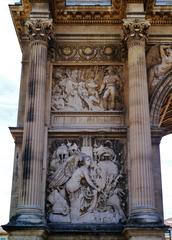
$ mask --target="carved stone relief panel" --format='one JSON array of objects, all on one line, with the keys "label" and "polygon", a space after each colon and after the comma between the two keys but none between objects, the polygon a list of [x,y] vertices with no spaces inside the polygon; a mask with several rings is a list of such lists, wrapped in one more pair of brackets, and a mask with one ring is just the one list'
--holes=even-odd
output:
[{"label": "carved stone relief panel", "polygon": [[117,224],[125,222],[126,218],[127,192],[126,186],[125,151],[124,143],[120,140],[100,138],[87,136],[83,136],[82,138],[73,138],[55,140],[49,144],[49,166],[47,180],[47,201],[46,205],[47,209],[47,218],[50,223],[94,223],[98,224],[105,223],[113,223]]},{"label": "carved stone relief panel", "polygon": [[51,112],[69,112],[92,111],[106,111],[123,110],[123,90],[124,86],[123,73],[123,65],[116,65],[114,66],[58,66],[54,66],[53,70],[52,83]]},{"label": "carved stone relief panel", "polygon": [[152,93],[158,84],[161,84],[172,68],[172,45],[157,45],[150,48],[147,54],[147,58],[148,76],[148,82],[150,94]]}]

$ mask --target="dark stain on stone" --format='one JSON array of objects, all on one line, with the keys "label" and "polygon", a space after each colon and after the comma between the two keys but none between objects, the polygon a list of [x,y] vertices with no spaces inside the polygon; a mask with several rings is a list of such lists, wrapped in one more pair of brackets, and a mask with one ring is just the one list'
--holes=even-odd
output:
[{"label": "dark stain on stone", "polygon": [[23,157],[23,180],[31,178],[30,177],[31,163],[32,157],[33,159],[33,154],[31,150],[31,143],[30,141],[26,141],[25,150],[24,148]]},{"label": "dark stain on stone", "polygon": [[27,122],[33,122],[34,118],[34,107],[32,106],[30,106],[27,114]]},{"label": "dark stain on stone", "polygon": [[30,79],[28,86],[29,97],[35,97],[35,81],[31,80]]}]

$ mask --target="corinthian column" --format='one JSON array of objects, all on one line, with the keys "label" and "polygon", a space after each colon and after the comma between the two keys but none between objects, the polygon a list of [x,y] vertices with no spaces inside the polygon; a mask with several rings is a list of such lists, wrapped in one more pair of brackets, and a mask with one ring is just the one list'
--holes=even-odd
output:
[{"label": "corinthian column", "polygon": [[151,138],[150,125],[149,110],[146,67],[145,52],[145,40],[147,35],[147,31],[149,27],[149,22],[143,19],[126,19],[123,26],[125,39],[128,47],[128,60],[129,82],[129,153],[130,151],[129,158],[131,170],[130,183],[130,214],[129,218],[132,223],[156,223],[160,221],[160,219],[155,209],[154,191],[153,182],[153,176],[151,162],[152,149],[151,144]]},{"label": "corinthian column", "polygon": [[35,18],[28,21],[27,26],[30,38],[30,60],[29,77],[26,95],[25,113],[24,122],[24,127],[22,147],[22,154],[20,166],[21,166],[20,173],[19,199],[18,200],[17,212],[18,216],[17,221],[21,222],[38,223],[43,223],[42,212],[42,199],[41,195],[42,187],[42,170],[43,158],[45,126],[44,125],[45,91],[46,77],[47,55],[47,41],[51,31],[52,24],[51,20],[42,18],[40,19]]}]

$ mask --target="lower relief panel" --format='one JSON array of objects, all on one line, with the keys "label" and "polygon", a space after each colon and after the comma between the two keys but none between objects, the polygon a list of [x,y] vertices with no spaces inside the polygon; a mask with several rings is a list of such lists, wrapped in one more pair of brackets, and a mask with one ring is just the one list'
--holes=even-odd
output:
[{"label": "lower relief panel", "polygon": [[60,225],[66,224],[83,225],[91,224],[95,225],[104,224],[122,225],[126,222],[127,202],[127,180],[126,157],[126,145],[124,140],[108,138],[92,137],[88,136],[84,137],[79,136],[74,138],[67,138],[49,139],[49,163],[47,181],[47,195],[46,204],[47,222]]}]

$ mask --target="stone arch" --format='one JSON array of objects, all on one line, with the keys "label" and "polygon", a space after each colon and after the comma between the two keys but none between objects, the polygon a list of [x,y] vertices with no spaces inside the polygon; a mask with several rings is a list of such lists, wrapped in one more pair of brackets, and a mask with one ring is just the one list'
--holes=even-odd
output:
[{"label": "stone arch", "polygon": [[172,70],[168,72],[164,77],[157,85],[155,89],[152,94],[151,98],[150,99],[150,121],[152,126],[159,126],[160,120],[160,115],[161,109],[166,100],[170,95],[171,92],[172,94]]}]

